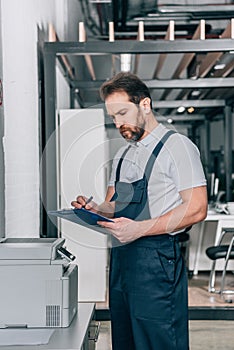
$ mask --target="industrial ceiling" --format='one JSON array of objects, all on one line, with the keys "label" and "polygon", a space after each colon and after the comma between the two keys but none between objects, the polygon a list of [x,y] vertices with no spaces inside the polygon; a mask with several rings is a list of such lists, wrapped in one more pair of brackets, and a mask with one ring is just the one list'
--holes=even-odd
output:
[{"label": "industrial ceiling", "polygon": [[[73,58],[71,67],[69,57],[75,54],[73,50],[68,49],[60,60],[66,71],[74,72],[70,76],[70,84],[81,107],[89,107],[101,102],[99,98],[98,89],[101,83],[120,70],[127,70],[136,74],[149,85],[154,103],[155,111],[173,121],[185,123],[189,114],[189,124],[205,118],[211,120],[222,118],[223,105],[232,105],[234,100],[234,35],[234,5],[230,2],[202,5],[195,1],[188,5],[189,1],[184,5],[164,5],[154,0],[124,0],[80,0],[83,13],[84,20],[79,27],[79,36],[78,41],[83,44],[82,50],[78,49],[77,55],[83,54],[85,67],[81,70]],[[188,50],[188,42],[192,43]],[[141,45],[135,50],[137,44]],[[148,50],[151,44],[152,50]],[[85,49],[90,52],[85,53]],[[64,66],[64,57],[66,61]]]}]

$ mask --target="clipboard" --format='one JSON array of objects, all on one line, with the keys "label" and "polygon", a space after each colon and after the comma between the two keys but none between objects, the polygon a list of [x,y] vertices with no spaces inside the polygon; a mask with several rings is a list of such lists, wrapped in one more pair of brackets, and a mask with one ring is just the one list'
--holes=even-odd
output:
[{"label": "clipboard", "polygon": [[97,224],[97,221],[101,221],[114,222],[111,219],[83,208],[79,209],[75,208],[77,209],[66,209],[60,210],[48,211],[48,215],[56,216],[61,218],[75,223],[89,228],[102,233],[108,233],[107,229],[104,228]]}]

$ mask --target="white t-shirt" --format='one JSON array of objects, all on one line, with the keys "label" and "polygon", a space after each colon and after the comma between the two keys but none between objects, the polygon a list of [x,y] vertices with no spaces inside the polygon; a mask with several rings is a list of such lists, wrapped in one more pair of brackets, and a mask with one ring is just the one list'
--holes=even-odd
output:
[{"label": "white t-shirt", "polygon": [[[176,132],[169,137],[163,146],[154,164],[148,185],[148,195],[150,212],[151,218],[160,216],[179,205],[182,201],[179,192],[183,190],[206,185],[206,180],[200,158],[200,154],[198,149],[194,143],[187,137]],[[120,172],[120,181],[131,183],[142,178],[148,160],[154,148],[168,130],[161,123],[149,135],[139,142],[133,143],[124,158]],[[113,161],[112,171],[109,185],[114,186],[116,175],[116,170],[118,162],[124,151],[129,145],[129,143],[118,151]]]}]

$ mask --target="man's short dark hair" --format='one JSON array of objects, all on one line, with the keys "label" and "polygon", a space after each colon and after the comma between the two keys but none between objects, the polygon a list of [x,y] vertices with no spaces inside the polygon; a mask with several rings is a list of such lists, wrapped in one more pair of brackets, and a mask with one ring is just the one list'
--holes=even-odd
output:
[{"label": "man's short dark hair", "polygon": [[[100,90],[100,94],[101,98],[105,101],[108,96],[116,92],[126,92],[129,97],[129,101],[139,106],[140,101],[146,97],[151,99],[150,93],[148,88],[144,82],[134,74],[127,72],[120,72],[112,78],[101,85]],[[151,102],[151,109],[152,107],[152,100]]]}]

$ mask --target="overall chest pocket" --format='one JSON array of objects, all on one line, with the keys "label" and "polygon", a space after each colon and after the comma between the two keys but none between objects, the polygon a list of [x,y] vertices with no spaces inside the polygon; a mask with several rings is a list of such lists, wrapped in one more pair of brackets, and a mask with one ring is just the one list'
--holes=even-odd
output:
[{"label": "overall chest pocket", "polygon": [[116,193],[116,199],[115,197],[116,202],[123,203],[140,203],[142,200],[144,194],[146,193],[147,189],[145,178],[131,183],[121,182],[117,182],[116,185],[115,189]]}]

